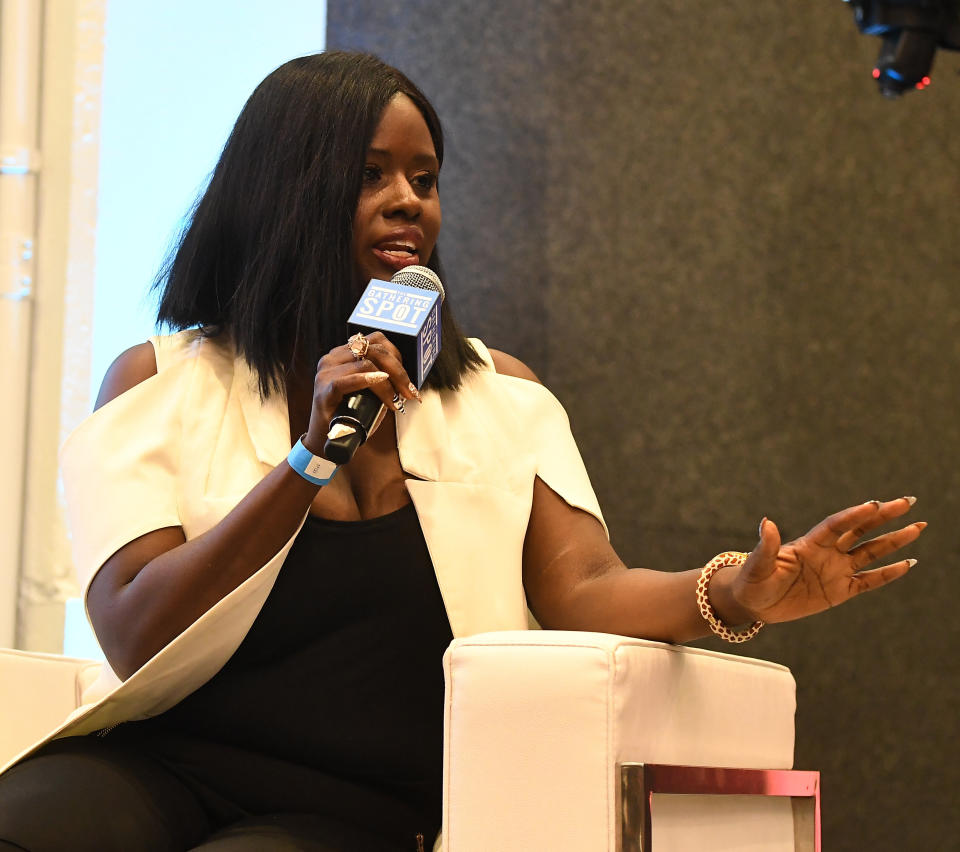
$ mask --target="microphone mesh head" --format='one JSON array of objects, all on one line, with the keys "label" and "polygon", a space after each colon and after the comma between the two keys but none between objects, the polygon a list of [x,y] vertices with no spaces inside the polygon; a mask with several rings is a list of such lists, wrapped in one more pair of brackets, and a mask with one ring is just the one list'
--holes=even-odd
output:
[{"label": "microphone mesh head", "polygon": [[407,286],[439,292],[441,303],[445,297],[445,292],[439,277],[429,268],[418,265],[411,265],[398,271],[391,277],[391,281]]}]

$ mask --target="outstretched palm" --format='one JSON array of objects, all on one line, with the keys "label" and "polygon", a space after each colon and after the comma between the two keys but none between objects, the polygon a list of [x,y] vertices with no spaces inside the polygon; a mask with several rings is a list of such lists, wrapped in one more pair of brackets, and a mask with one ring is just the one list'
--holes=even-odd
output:
[{"label": "outstretched palm", "polygon": [[872,501],[840,511],[828,517],[798,539],[782,545],[776,525],[766,520],[762,526],[760,542],[750,555],[733,584],[732,592],[737,601],[765,622],[780,622],[800,618],[840,604],[861,593],[885,585],[906,573],[915,561],[908,559],[865,571],[870,564],[915,540],[926,525],[922,521],[856,544],[866,533],[907,512],[913,504],[913,498],[900,498],[889,502]]}]

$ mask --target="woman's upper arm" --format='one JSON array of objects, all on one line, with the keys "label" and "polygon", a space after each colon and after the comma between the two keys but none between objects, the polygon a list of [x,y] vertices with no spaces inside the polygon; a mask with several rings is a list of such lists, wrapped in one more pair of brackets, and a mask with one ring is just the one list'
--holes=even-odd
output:
[{"label": "woman's upper arm", "polygon": [[[104,615],[110,611],[116,592],[134,579],[143,566],[158,556],[185,542],[185,537],[180,527],[166,527],[145,534],[127,543],[108,558],[95,574],[87,590],[86,602],[93,624],[99,636],[104,625]],[[130,348],[117,357],[108,369],[96,401],[95,410],[158,373],[154,346],[147,342]]]},{"label": "woman's upper arm", "polygon": [[115,359],[108,369],[103,380],[94,408],[98,409],[121,394],[158,373],[154,346],[149,342],[132,346]]},{"label": "woman's upper arm", "polygon": [[612,571],[627,570],[607,538],[603,525],[592,514],[572,506],[537,476],[535,480],[531,512],[523,549],[523,584],[531,611],[543,627],[554,629],[586,629],[580,620],[585,613],[574,612],[578,588],[585,582]]},{"label": "woman's upper arm", "polygon": [[[523,584],[530,608],[542,627],[562,628],[574,625],[578,618],[571,612],[577,588],[585,581],[613,570],[626,570],[610,544],[604,526],[594,515],[571,505],[537,475],[534,485],[531,511],[523,549]],[[537,376],[524,362],[504,352],[491,349],[490,354],[497,373],[523,379],[542,384]]]}]

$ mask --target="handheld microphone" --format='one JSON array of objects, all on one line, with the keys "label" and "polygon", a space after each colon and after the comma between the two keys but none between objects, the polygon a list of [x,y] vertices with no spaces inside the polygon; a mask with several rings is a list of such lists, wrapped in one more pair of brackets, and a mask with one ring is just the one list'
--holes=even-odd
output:
[{"label": "handheld microphone", "polygon": [[[350,333],[381,331],[398,347],[403,363],[418,389],[422,386],[441,348],[440,308],[444,297],[444,289],[437,275],[426,267],[413,265],[396,272],[389,282],[375,279],[370,281],[348,321]],[[324,457],[337,464],[346,464],[365,441],[383,413],[385,406],[371,389],[366,388],[345,396],[334,413],[323,450]]]}]

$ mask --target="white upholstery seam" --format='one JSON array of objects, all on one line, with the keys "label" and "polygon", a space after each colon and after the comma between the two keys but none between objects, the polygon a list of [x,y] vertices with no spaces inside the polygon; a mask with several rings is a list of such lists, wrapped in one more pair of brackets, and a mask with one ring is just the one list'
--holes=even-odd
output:
[{"label": "white upholstery seam", "polygon": [[[629,641],[616,643],[618,648],[647,648],[697,656],[717,657],[737,663],[790,672],[789,667],[771,661],[713,650],[697,648],[652,640],[639,640],[636,644]],[[517,647],[568,648],[587,649],[608,651],[602,644],[578,643],[572,641],[568,643],[500,641],[494,642],[471,642],[469,637],[456,640],[459,647]],[[538,631],[527,631],[532,634]]]}]

